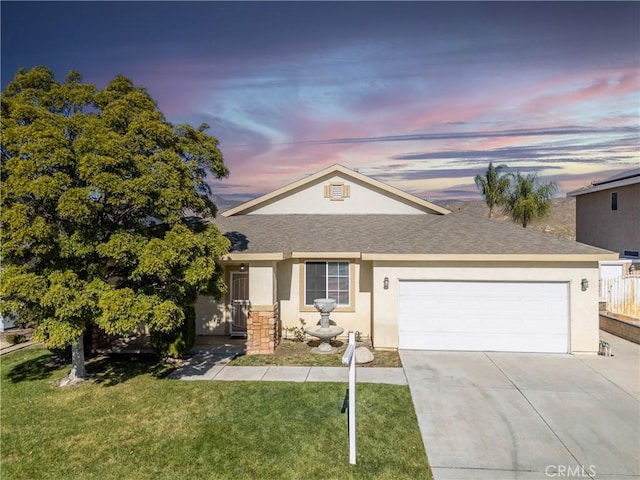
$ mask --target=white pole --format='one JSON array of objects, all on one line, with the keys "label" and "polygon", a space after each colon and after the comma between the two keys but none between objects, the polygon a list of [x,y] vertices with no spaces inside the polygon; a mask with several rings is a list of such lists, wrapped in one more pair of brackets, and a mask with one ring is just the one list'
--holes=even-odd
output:
[{"label": "white pole", "polygon": [[349,364],[349,388],[348,411],[349,452],[349,460],[350,464],[356,464],[356,368],[355,347],[356,345],[354,332],[349,332],[349,342],[348,347],[343,357],[342,361]]},{"label": "white pole", "polygon": [[350,464],[356,464],[356,368],[355,345],[355,334],[350,331],[350,341],[354,346],[354,351],[351,356],[349,378],[350,376],[349,396],[350,394],[349,417],[349,425],[350,437],[349,441],[350,445]]}]

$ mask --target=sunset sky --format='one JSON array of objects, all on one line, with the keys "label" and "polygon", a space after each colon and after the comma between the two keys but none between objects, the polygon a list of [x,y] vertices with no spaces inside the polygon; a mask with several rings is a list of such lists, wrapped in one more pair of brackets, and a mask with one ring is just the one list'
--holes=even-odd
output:
[{"label": "sunset sky", "polygon": [[236,199],[254,197],[304,177],[336,162],[429,200],[480,198],[472,179],[492,161],[525,172],[537,172],[542,180],[557,182],[560,194],[640,165],[640,2],[65,2],[1,2],[1,78],[3,91],[19,67],[50,66],[61,82],[69,69],[79,70],[86,81],[102,87],[119,72],[147,88],[171,123],[209,123],[232,173],[227,180],[211,183],[215,194]]}]

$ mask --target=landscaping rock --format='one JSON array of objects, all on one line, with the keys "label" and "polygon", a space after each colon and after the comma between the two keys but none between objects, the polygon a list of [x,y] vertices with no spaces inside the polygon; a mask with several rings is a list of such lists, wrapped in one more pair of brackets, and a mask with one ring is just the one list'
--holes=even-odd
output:
[{"label": "landscaping rock", "polygon": [[372,362],[374,359],[372,352],[366,347],[359,347],[355,349],[355,356],[357,364],[364,364]]}]

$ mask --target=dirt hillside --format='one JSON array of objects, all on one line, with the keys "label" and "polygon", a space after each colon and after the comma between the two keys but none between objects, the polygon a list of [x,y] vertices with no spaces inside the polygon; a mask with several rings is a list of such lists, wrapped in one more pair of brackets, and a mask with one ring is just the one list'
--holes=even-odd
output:
[{"label": "dirt hillside", "polygon": [[[552,205],[550,214],[545,218],[536,221],[527,228],[570,240],[575,240],[575,197],[569,198],[557,198],[552,200]],[[463,211],[469,214],[488,217],[488,207],[484,201],[469,201],[451,200],[449,201],[434,202],[452,211]],[[508,216],[504,215],[501,209],[494,210],[493,220],[504,222],[511,222]]]}]

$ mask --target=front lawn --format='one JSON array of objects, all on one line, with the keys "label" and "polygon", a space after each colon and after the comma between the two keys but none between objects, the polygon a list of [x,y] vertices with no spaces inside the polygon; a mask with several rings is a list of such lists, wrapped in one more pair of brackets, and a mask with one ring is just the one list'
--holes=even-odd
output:
[{"label": "front lawn", "polygon": [[150,359],[94,360],[87,365],[95,380],[76,387],[58,388],[53,383],[68,372],[69,366],[52,363],[53,357],[43,348],[29,348],[1,357],[1,479],[252,479],[431,479],[408,387],[371,384],[358,384],[358,466],[348,465],[346,416],[341,411],[347,384],[321,383],[177,381],[160,379],[168,368]]}]

